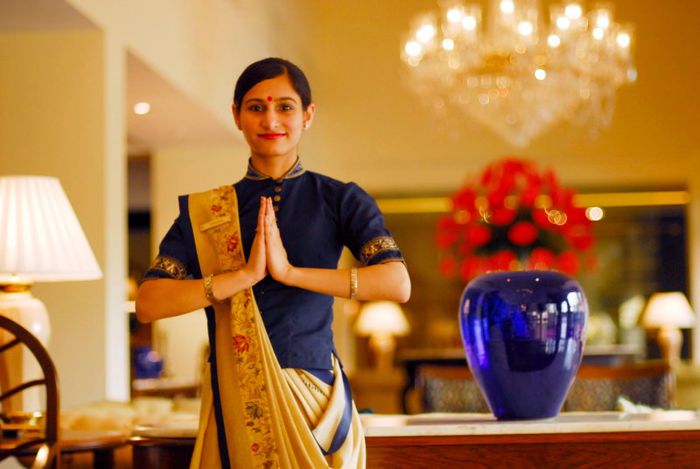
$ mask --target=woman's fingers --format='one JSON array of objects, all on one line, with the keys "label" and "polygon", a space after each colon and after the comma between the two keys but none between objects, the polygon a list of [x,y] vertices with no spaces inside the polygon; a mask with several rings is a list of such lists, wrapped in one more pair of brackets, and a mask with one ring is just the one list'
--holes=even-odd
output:
[{"label": "woman's fingers", "polygon": [[260,196],[260,205],[258,217],[256,230],[256,234],[264,234],[265,221],[266,205],[265,198]]}]

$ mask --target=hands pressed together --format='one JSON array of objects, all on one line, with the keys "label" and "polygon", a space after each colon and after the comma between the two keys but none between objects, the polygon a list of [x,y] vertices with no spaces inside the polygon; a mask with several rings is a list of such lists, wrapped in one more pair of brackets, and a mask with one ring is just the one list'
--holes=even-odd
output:
[{"label": "hands pressed together", "polygon": [[290,264],[281,237],[271,199],[267,197],[261,197],[256,233],[251,249],[247,265],[243,268],[250,274],[253,284],[261,280],[269,273],[275,280],[286,284],[293,268]]}]

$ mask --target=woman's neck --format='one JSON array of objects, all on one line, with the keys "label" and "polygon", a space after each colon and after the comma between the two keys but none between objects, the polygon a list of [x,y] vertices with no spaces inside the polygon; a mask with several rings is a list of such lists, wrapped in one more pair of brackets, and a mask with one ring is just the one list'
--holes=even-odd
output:
[{"label": "woman's neck", "polygon": [[279,179],[293,167],[297,159],[296,155],[285,156],[281,157],[260,157],[252,154],[251,160],[252,166],[258,171],[275,179]]}]

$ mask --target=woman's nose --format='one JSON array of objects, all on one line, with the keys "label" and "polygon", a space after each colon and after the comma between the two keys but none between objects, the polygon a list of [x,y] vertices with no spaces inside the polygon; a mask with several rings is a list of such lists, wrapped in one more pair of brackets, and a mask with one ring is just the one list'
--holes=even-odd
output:
[{"label": "woman's nose", "polygon": [[273,111],[269,111],[265,113],[262,123],[264,127],[269,129],[273,129],[279,126],[279,120],[277,114]]}]

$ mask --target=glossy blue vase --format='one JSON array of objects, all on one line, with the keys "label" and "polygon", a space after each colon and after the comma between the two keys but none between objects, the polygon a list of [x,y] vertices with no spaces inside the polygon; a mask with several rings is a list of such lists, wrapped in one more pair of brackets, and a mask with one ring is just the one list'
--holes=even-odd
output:
[{"label": "glossy blue vase", "polygon": [[536,419],[554,417],[559,413],[581,361],[588,313],[585,296],[578,282],[556,271],[518,271],[489,273],[476,278],[469,283],[463,293],[460,304],[460,328],[469,366],[484,396],[496,418],[505,420],[516,419]]}]

